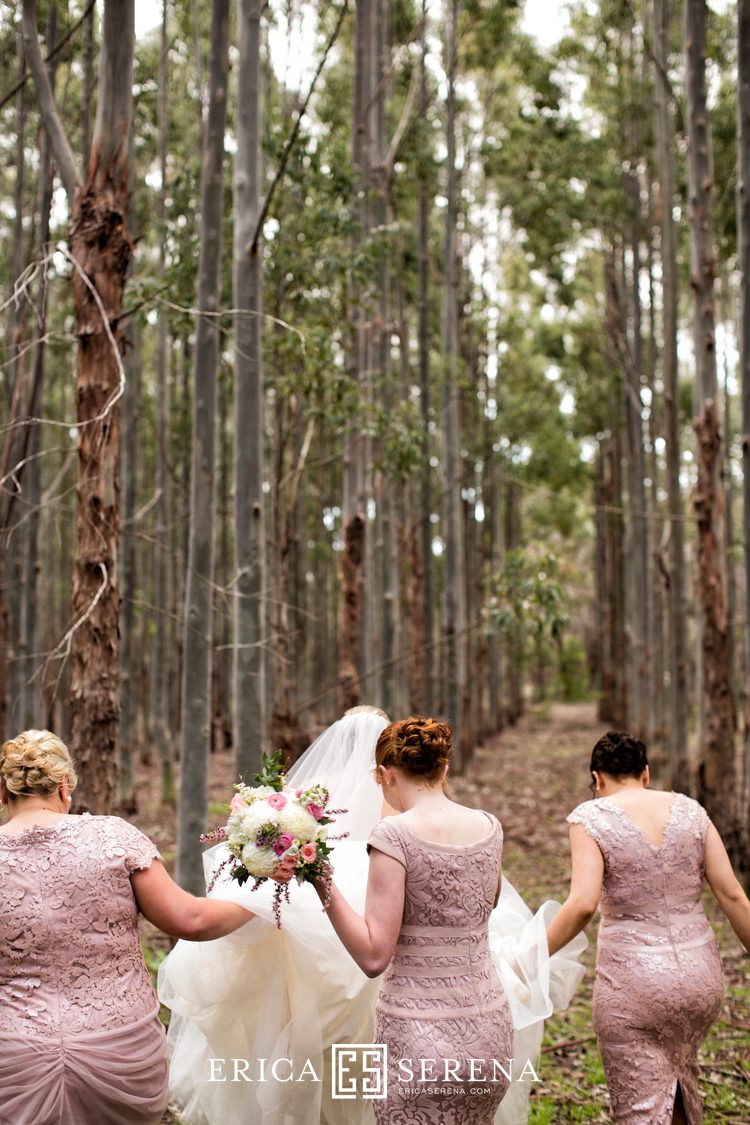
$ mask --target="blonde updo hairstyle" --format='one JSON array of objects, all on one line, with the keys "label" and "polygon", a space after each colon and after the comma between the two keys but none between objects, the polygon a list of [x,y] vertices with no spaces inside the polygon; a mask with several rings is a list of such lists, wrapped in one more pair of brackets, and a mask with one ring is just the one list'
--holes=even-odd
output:
[{"label": "blonde updo hairstyle", "polygon": [[71,793],[77,785],[76,771],[68,749],[58,736],[47,730],[27,730],[4,743],[0,752],[0,779],[9,798],[36,796],[49,797],[65,781]]},{"label": "blonde updo hairstyle", "polygon": [[372,705],[366,704],[359,704],[346,710],[343,717],[347,717],[360,714],[370,714],[384,719],[388,722],[388,715],[381,709]]},{"label": "blonde updo hairstyle", "polygon": [[405,719],[392,723],[381,732],[376,749],[376,775],[379,781],[383,778],[379,771],[380,766],[397,768],[410,778],[423,780],[432,785],[441,781],[446,766],[450,763],[452,755],[452,730],[447,724],[434,719],[411,716]]}]

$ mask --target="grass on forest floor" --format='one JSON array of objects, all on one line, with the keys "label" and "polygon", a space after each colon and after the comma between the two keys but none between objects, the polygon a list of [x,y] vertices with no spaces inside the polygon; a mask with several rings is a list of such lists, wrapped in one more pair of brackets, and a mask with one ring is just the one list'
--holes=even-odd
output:
[{"label": "grass on forest floor", "polygon": [[[528,713],[517,726],[476,751],[464,776],[452,781],[453,796],[467,804],[488,809],[500,818],[504,832],[504,870],[533,910],[548,898],[565,899],[569,876],[569,848],[565,814],[589,797],[586,768],[592,745],[601,732],[592,704],[568,705],[549,704]],[[591,1019],[596,923],[589,928],[590,944],[584,955],[587,973],[568,1011],[552,1018],[546,1026],[539,1072],[541,1082],[531,1098],[529,1125],[569,1125],[582,1122],[605,1123],[610,1121],[607,1092]],[[701,1088],[704,1099],[704,1125],[750,1125],[750,967],[737,940],[707,890],[704,903],[720,944],[727,987],[724,1007],[701,1051]],[[229,754],[212,758],[208,828],[223,821],[233,779]],[[168,863],[174,855],[174,812],[152,805],[135,819],[141,828],[156,839]],[[144,948],[153,973],[169,947],[168,940],[148,926],[144,932]],[[176,1111],[168,1112],[162,1125],[177,1125],[180,1119]],[[142,792],[156,792],[156,787],[143,786]]]}]

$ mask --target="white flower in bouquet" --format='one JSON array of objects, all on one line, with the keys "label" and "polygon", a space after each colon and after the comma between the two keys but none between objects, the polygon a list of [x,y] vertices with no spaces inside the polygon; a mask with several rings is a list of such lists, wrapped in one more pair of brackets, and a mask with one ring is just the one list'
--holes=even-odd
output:
[{"label": "white flower in bouquet", "polygon": [[[242,783],[236,784],[226,827],[201,838],[226,841],[231,856],[217,869],[211,887],[225,867],[230,867],[232,877],[241,884],[253,877],[256,887],[270,877],[295,877],[298,882],[320,880],[330,886],[331,874],[327,826],[334,821],[334,813],[345,810],[328,810],[329,792],[323,785],[317,784],[302,790],[284,789],[285,778],[281,765],[281,753],[269,757],[264,755],[264,769],[257,779],[261,783],[252,787]],[[279,926],[281,898],[289,895],[288,883],[284,882],[276,886],[274,909]]]},{"label": "white flower in bouquet", "polygon": [[241,856],[243,865],[254,878],[263,879],[270,877],[278,867],[279,857],[272,848],[260,848],[253,842],[249,842],[242,849]]}]

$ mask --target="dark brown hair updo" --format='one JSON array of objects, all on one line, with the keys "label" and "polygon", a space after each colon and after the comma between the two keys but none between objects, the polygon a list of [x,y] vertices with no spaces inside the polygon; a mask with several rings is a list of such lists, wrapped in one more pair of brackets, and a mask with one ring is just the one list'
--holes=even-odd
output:
[{"label": "dark brown hair updo", "polygon": [[450,762],[452,754],[452,729],[446,724],[433,718],[411,717],[392,723],[381,732],[376,747],[376,766],[397,767],[410,777],[423,779],[431,785],[441,779],[445,766]]},{"label": "dark brown hair updo", "polygon": [[605,773],[615,778],[624,777],[640,777],[648,764],[646,745],[643,741],[625,732],[609,731],[598,740],[592,751],[590,770]]}]

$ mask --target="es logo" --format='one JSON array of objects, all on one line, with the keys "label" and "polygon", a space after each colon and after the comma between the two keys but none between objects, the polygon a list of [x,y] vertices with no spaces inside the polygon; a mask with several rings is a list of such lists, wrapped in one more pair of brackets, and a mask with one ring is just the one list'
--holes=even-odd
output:
[{"label": "es logo", "polygon": [[332,1044],[332,1099],[385,1099],[387,1092],[387,1048],[385,1044]]}]

